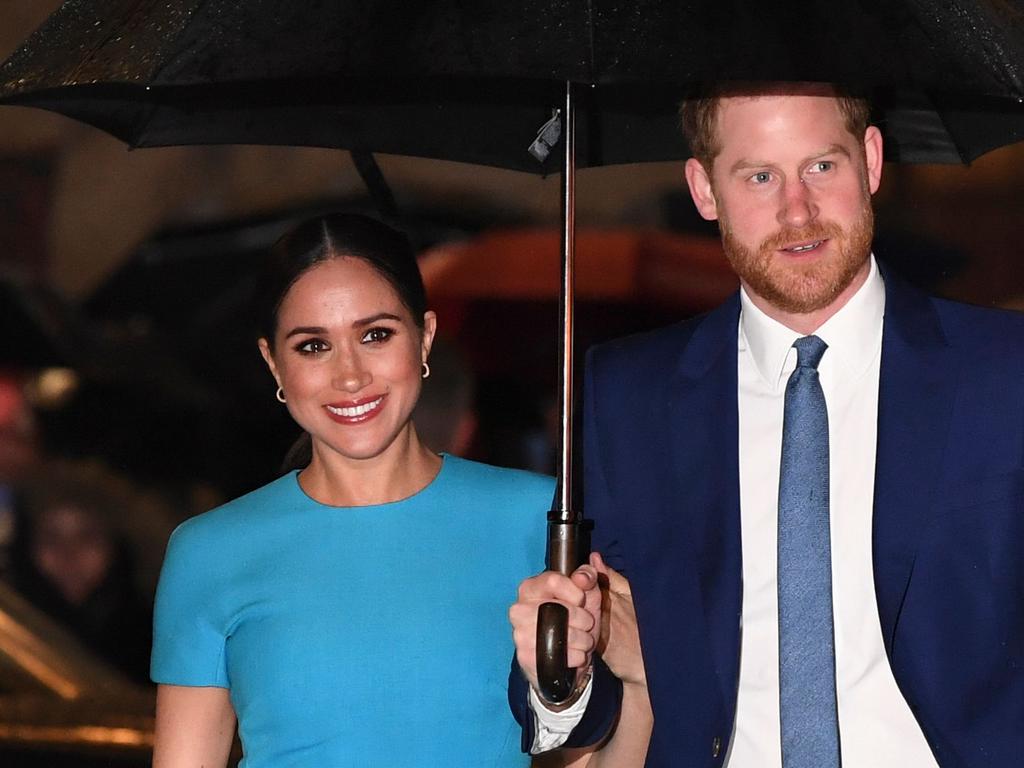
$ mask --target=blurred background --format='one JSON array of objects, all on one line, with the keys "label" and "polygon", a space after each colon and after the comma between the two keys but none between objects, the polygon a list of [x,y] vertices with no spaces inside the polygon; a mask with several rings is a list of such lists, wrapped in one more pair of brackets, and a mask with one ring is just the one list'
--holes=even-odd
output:
[{"label": "blurred background", "polygon": [[[122,760],[143,762],[151,730],[151,693],[145,683],[152,595],[167,534],[180,521],[273,478],[298,432],[274,397],[274,385],[258,354],[249,303],[255,259],[296,219],[333,209],[375,211],[348,153],[327,149],[233,146],[132,150],[100,131],[43,111],[3,106],[0,111],[0,668],[0,738],[5,764],[86,765]],[[494,463],[551,471],[555,416],[559,179],[437,161],[381,156],[377,160],[395,196],[402,223],[418,248],[440,335],[417,420],[433,447]],[[685,191],[679,163],[583,170],[578,177],[579,346],[681,319],[714,305],[736,286],[718,246],[716,228],[698,219]],[[1024,308],[1024,276],[1018,251],[1023,232],[1024,144],[986,154],[971,167],[889,165],[878,198],[877,254],[915,283],[938,293],[979,304]],[[55,0],[5,0],[0,6],[0,57],[6,57],[59,3]]]}]

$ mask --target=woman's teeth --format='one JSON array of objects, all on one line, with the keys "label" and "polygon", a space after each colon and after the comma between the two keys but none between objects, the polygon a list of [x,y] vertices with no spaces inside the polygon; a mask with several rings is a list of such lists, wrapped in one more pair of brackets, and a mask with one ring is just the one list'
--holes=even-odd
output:
[{"label": "woman's teeth", "polygon": [[336,415],[348,418],[351,418],[363,415],[378,407],[384,398],[380,397],[373,401],[356,406],[348,407],[337,407],[329,405],[326,406],[327,410]]}]

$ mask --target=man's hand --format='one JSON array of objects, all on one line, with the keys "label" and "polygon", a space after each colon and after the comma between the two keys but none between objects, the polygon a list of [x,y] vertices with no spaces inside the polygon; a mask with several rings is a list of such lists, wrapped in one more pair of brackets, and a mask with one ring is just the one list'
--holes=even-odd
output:
[{"label": "man's hand", "polygon": [[638,627],[629,582],[619,573],[605,564],[599,553],[592,553],[589,562],[597,570],[604,601],[601,616],[602,625],[598,647],[598,652],[611,671],[624,683],[646,686],[646,677],[639,639]]},{"label": "man's hand", "polygon": [[570,578],[549,570],[520,583],[517,602],[509,608],[509,618],[512,625],[518,663],[531,686],[537,689],[536,643],[537,608],[543,602],[559,602],[569,609],[568,665],[577,669],[577,682],[590,666],[592,654],[598,643],[601,621],[602,594],[599,587],[597,570],[590,564],[581,565]]}]

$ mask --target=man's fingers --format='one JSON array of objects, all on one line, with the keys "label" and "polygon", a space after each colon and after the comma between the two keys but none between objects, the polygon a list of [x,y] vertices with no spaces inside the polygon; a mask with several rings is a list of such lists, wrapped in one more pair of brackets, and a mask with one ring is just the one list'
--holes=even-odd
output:
[{"label": "man's fingers", "polygon": [[609,567],[607,569],[608,586],[610,591],[623,595],[631,595],[631,588],[628,580],[613,568]]}]

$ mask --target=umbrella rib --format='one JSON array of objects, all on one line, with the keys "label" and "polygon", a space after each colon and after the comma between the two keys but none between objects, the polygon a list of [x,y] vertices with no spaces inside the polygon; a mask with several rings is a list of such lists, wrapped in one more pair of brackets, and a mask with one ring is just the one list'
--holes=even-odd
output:
[{"label": "umbrella rib", "polygon": [[[148,109],[141,113],[134,129],[134,136],[142,137],[157,111],[158,107],[156,96],[157,92],[150,90],[148,84],[145,89],[154,96],[153,100],[148,105]],[[210,0],[201,0],[188,11],[188,18],[178,29],[176,40],[185,34],[199,12],[208,4]],[[166,68],[168,63],[166,59],[162,59],[150,75],[150,83],[158,80]],[[130,145],[138,147],[138,142],[134,139]]]},{"label": "umbrella rib", "polygon": [[[179,27],[176,39],[181,37],[186,32],[201,10],[209,4],[209,0],[199,0],[188,13],[188,19]],[[163,58],[151,74],[151,82],[157,81],[163,73],[168,64],[167,60]]]},{"label": "umbrella rib", "polygon": [[946,119],[945,114],[936,103],[935,108],[936,115],[943,126],[956,153],[961,164],[969,165],[971,161],[969,154],[958,139],[954,131],[952,131]]}]

